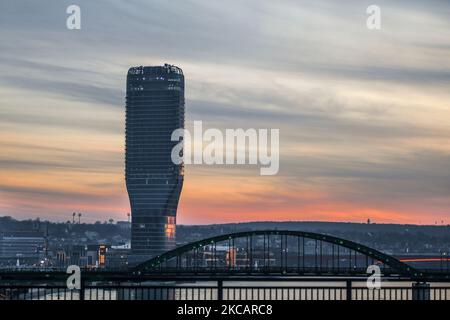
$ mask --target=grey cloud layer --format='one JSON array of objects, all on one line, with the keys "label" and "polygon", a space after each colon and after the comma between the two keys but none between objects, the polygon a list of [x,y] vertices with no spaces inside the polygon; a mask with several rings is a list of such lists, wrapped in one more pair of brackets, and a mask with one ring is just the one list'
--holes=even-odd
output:
[{"label": "grey cloud layer", "polygon": [[[75,130],[90,130],[119,137],[123,132],[125,72],[130,65],[172,63],[200,66],[207,71],[202,78],[191,79],[187,70],[188,124],[193,120],[204,120],[206,125],[223,127],[275,127],[281,129],[281,169],[280,186],[289,175],[304,183],[318,183],[316,179],[326,179],[330,186],[341,182],[342,190],[334,190],[336,198],[359,202],[406,197],[415,198],[450,195],[448,150],[437,151],[403,144],[406,139],[448,139],[449,130],[417,123],[406,114],[399,115],[394,112],[398,104],[385,104],[370,100],[348,101],[330,88],[330,84],[354,83],[369,91],[381,83],[389,88],[406,87],[412,91],[434,89],[447,99],[450,80],[450,4],[446,1],[428,1],[426,6],[421,1],[377,1],[382,8],[383,28],[379,33],[369,32],[365,27],[367,1],[231,1],[226,3],[211,1],[77,1],[82,10],[82,31],[68,31],[65,27],[65,9],[72,1],[19,1],[0,2],[0,85],[2,89],[15,89],[29,95],[29,105],[20,105],[20,111],[37,106],[32,96],[39,94],[63,105],[70,101],[92,106],[92,117],[71,119],[30,110],[30,117],[23,117],[23,112],[1,111],[0,126],[69,128]],[[92,153],[76,158],[68,149],[51,163],[1,157],[0,164],[3,168],[32,170],[60,166],[74,170],[122,170],[121,157],[115,153]],[[260,71],[266,76],[279,74],[291,78],[310,79],[317,87],[303,89],[258,88],[243,82],[245,72]],[[322,155],[309,155],[291,151],[296,145],[343,146],[342,153],[335,151]],[[235,68],[237,74],[230,84],[209,79],[229,67]],[[103,119],[96,116],[95,106],[110,107],[117,120]],[[378,162],[366,160],[370,155],[379,152]],[[398,150],[391,154],[383,148],[389,146]],[[352,148],[358,150],[358,154],[346,154]],[[191,168],[193,174],[205,168]],[[348,112],[359,117],[347,117]]]}]

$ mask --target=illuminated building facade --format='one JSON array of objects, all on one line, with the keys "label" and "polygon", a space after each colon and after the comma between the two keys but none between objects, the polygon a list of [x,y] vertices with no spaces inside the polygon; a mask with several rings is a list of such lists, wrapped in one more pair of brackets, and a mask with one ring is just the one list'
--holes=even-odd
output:
[{"label": "illuminated building facade", "polygon": [[126,110],[126,144],[125,167],[126,183],[130,201],[131,211],[131,248],[134,259],[138,260],[144,260],[171,249],[175,246],[176,213],[183,182],[184,169],[183,164],[173,164],[171,157],[172,149],[179,141],[171,141],[172,132],[176,129],[184,128],[184,78],[182,70],[176,66],[165,64],[164,66],[146,67],[133,67],[129,69],[127,77]]}]

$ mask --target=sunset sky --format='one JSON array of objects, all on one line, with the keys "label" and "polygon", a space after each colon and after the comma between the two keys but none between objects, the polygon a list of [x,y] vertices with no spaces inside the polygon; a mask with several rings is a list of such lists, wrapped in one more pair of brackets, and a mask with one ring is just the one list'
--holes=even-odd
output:
[{"label": "sunset sky", "polygon": [[[71,219],[72,211],[83,212],[83,221],[125,220],[130,210],[124,180],[124,107],[126,72],[130,66],[174,64],[182,68],[186,79],[186,126],[191,127],[194,120],[202,120],[204,128],[280,128],[280,172],[274,176],[259,176],[259,167],[190,165],[186,167],[185,181],[178,212],[178,223],[186,224],[268,220],[364,221],[429,224],[450,222],[450,3],[446,1],[375,1],[381,9],[381,31],[366,28],[367,9],[374,1],[226,1],[79,1],[19,1],[0,2],[0,215],[9,215],[18,219],[37,218],[64,221]],[[75,3],[81,7],[81,30],[67,30],[66,25],[66,7]]]}]

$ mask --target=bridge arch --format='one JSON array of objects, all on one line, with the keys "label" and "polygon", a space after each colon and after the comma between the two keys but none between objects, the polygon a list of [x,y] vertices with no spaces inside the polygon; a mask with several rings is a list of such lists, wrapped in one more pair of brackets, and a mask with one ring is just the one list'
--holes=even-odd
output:
[{"label": "bridge arch", "polygon": [[[350,251],[350,263],[351,261],[351,251],[355,252],[355,260],[356,258],[356,253],[381,263],[401,275],[411,277],[415,277],[421,275],[419,271],[407,264],[398,260],[394,257],[377,250],[356,242],[328,235],[311,232],[286,230],[256,230],[252,231],[248,231],[225,234],[204,239],[186,244],[157,256],[138,265],[134,268],[134,272],[138,273],[151,271],[161,267],[164,264],[175,258],[179,258],[184,254],[210,246],[214,246],[218,243],[224,241],[228,241],[230,246],[230,242],[243,238],[251,239],[256,236],[263,236],[265,240],[268,236],[268,243],[271,236],[277,236],[281,238],[281,247],[283,246],[283,237],[292,237],[297,238],[300,244],[300,238],[312,240],[318,241],[332,245],[334,255],[334,248],[344,248]],[[281,248],[281,265],[283,260],[283,249]],[[264,250],[266,249],[266,243],[264,241]],[[288,254],[285,248],[285,256]]]}]

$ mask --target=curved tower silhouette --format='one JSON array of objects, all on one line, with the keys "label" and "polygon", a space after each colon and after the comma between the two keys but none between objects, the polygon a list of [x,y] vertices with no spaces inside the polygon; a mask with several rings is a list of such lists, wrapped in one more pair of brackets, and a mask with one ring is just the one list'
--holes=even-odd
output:
[{"label": "curved tower silhouette", "polygon": [[129,69],[127,77],[126,102],[126,137],[125,168],[126,184],[129,196],[131,209],[131,247],[133,259],[139,261],[154,256],[171,249],[175,246],[176,213],[183,182],[184,169],[183,164],[175,165],[171,159],[171,151],[178,141],[171,141],[171,134],[175,129],[184,128],[184,78],[182,70],[175,66],[166,64],[163,66],[141,67],[133,67]]}]

